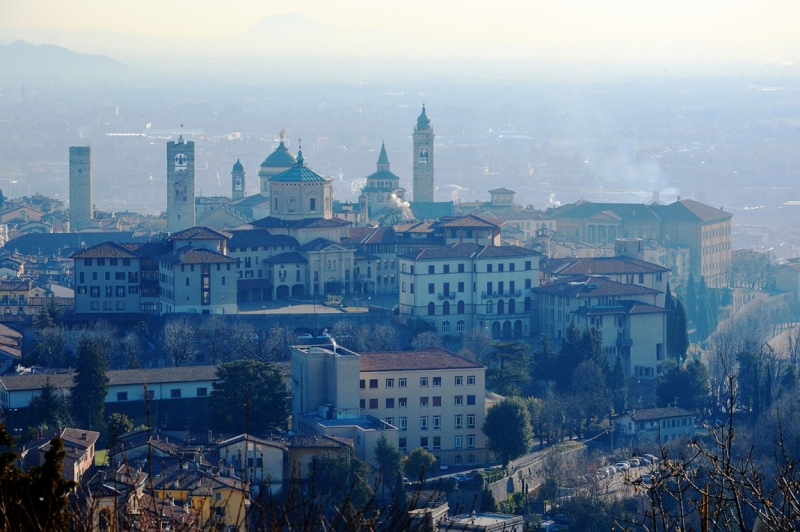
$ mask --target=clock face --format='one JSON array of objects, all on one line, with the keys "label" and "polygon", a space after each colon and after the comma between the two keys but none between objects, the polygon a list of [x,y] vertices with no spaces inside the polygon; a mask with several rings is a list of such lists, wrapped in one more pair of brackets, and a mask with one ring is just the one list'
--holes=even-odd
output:
[{"label": "clock face", "polygon": [[187,158],[185,154],[180,153],[175,155],[174,160],[174,167],[175,171],[187,171]]}]

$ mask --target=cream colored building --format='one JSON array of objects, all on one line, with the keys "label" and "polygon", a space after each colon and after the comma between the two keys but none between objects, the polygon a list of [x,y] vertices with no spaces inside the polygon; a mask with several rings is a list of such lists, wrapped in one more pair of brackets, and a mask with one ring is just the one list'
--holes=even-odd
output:
[{"label": "cream colored building", "polygon": [[555,338],[563,338],[567,328],[573,320],[580,331],[594,326],[602,333],[604,353],[612,367],[618,355],[621,359],[627,376],[640,378],[656,378],[660,366],[664,363],[666,354],[666,310],[656,302],[662,295],[660,291],[642,285],[621,283],[597,276],[576,276],[562,278],[543,285],[536,289],[538,301],[539,332]]},{"label": "cream colored building", "polygon": [[532,320],[535,325],[533,289],[539,285],[539,263],[541,253],[515,246],[479,245],[475,243],[459,243],[443,248],[430,248],[398,256],[400,289],[399,313],[405,323],[422,320],[430,324],[442,336],[460,336],[465,331],[476,327],[488,329],[493,338],[529,337],[532,333]]},{"label": "cream colored building", "polygon": [[486,439],[481,429],[485,416],[485,366],[440,348],[432,347],[423,350],[406,352],[364,353],[360,355],[360,411],[383,420],[399,429],[398,444],[401,451],[407,452],[419,447],[425,448],[434,454],[442,465],[457,466],[482,464],[486,462]]},{"label": "cream colored building", "polygon": [[425,447],[439,459],[439,463],[453,466],[483,464],[486,460],[486,441],[481,429],[485,416],[485,367],[449,351],[439,348],[412,351],[357,354],[342,348],[308,347],[299,346],[292,350],[293,408],[293,429],[299,433],[331,435],[353,439],[358,457],[373,462],[375,444],[382,434],[405,453],[419,447]]}]

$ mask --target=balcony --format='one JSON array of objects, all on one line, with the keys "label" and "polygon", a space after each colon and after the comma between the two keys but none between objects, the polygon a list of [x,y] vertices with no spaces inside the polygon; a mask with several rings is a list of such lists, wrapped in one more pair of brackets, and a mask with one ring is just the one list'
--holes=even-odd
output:
[{"label": "balcony", "polygon": [[512,291],[510,290],[501,292],[499,291],[489,292],[485,292],[485,291],[481,293],[482,298],[486,299],[486,298],[509,297],[521,297],[522,293],[522,290],[516,290]]},{"label": "balcony", "polygon": [[438,299],[441,300],[448,299],[453,300],[457,297],[455,292],[449,292],[447,293],[439,293],[438,295]]},{"label": "balcony", "polygon": [[631,347],[633,343],[633,339],[631,338],[619,337],[616,340],[616,344],[618,348],[627,347]]}]

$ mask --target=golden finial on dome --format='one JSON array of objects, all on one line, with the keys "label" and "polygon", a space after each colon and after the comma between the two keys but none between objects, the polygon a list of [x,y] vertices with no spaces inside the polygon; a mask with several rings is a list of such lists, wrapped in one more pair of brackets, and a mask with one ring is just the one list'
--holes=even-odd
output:
[{"label": "golden finial on dome", "polygon": [[285,130],[283,127],[280,132],[280,141],[283,142],[285,137]]}]

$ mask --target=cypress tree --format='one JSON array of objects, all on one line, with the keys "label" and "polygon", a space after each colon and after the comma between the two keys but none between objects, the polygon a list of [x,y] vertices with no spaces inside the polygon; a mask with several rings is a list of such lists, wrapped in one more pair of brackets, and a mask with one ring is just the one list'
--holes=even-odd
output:
[{"label": "cypress tree", "polygon": [[697,310],[697,301],[698,297],[696,284],[693,275],[690,273],[686,290],[686,295],[685,308],[689,321],[695,322]]},{"label": "cypress tree", "polygon": [[687,329],[687,318],[685,310],[681,300],[676,298],[675,301],[675,306],[672,313],[667,318],[668,322],[667,326],[668,338],[668,343],[667,347],[669,354],[678,360],[684,359],[689,346],[689,341]]},{"label": "cypress tree", "polygon": [[80,427],[87,427],[92,430],[102,430],[105,401],[109,385],[109,380],[106,374],[108,367],[106,359],[99,343],[84,335],[79,342],[76,363],[76,373],[71,391],[71,399],[76,419]]}]

